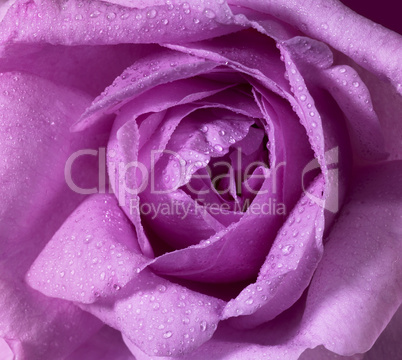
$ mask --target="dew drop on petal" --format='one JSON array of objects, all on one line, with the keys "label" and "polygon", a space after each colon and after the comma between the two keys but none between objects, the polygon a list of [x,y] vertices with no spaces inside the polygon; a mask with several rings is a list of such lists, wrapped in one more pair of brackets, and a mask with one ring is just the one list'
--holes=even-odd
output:
[{"label": "dew drop on petal", "polygon": [[116,15],[114,12],[111,12],[106,15],[107,20],[111,21],[115,19]]},{"label": "dew drop on petal", "polygon": [[207,18],[211,19],[215,18],[216,15],[214,11],[210,9],[206,8],[208,9],[205,9],[203,13]]},{"label": "dew drop on petal", "polygon": [[201,132],[206,133],[208,130],[208,126],[207,125],[203,125],[200,129]]},{"label": "dew drop on petal", "polygon": [[148,11],[146,15],[148,17],[146,18],[152,19],[156,17],[157,13],[158,12],[154,9],[152,9]]},{"label": "dew drop on petal", "polygon": [[287,245],[283,247],[282,252],[285,255],[289,255],[293,250],[293,246],[291,245]]},{"label": "dew drop on petal", "polygon": [[218,144],[214,146],[214,149],[219,152],[222,152],[223,151],[223,147],[220,145]]}]

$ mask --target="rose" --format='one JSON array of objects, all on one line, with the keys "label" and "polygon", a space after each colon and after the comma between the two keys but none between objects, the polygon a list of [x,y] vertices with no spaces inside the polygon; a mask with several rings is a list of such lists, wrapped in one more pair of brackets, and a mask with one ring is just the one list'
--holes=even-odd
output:
[{"label": "rose", "polygon": [[[2,324],[2,336],[15,354],[29,358],[63,358],[83,343],[71,358],[99,357],[107,341],[114,354],[108,358],[130,358],[130,354],[111,328],[99,330],[104,322],[123,332],[125,343],[138,359],[156,355],[178,355],[182,349],[189,358],[203,358],[204,354],[217,358],[297,358],[306,349],[321,345],[344,356],[368,351],[399,306],[398,218],[400,214],[400,161],[384,162],[383,134],[389,161],[400,158],[400,127],[396,116],[400,102],[390,82],[400,91],[398,57],[393,52],[401,40],[396,34],[375,27],[369,42],[360,40],[373,25],[331,2],[330,8],[338,17],[328,18],[328,4],[318,4],[312,18],[300,4],[233,2],[230,7],[220,1],[199,9],[195,4],[157,4],[157,12],[143,4],[138,9],[70,2],[63,4],[18,2],[8,13],[1,26],[5,46],[1,63],[3,70],[3,91],[2,149],[5,160],[1,173],[7,186],[2,192]],[[190,219],[167,226],[170,218],[130,212],[130,199],[155,206],[163,196],[146,189],[137,196],[132,189],[144,182],[140,166],[125,167],[135,160],[156,176],[157,185],[164,186],[159,168],[153,168],[149,156],[154,144],[159,151],[164,136],[180,145],[183,134],[209,140],[219,161],[232,145],[264,159],[262,128],[269,138],[270,164],[281,192],[266,195],[263,182],[257,194],[247,193],[258,204],[258,199],[282,200],[291,215],[247,213],[239,226],[239,214],[207,213],[202,235],[209,234],[211,224],[219,229],[229,226],[224,247],[220,239],[189,247],[177,241],[177,232],[196,244],[202,239],[191,229],[203,227]],[[169,125],[189,103],[210,107],[225,106],[230,110],[197,114],[219,117],[203,127],[189,129],[184,126],[199,121],[191,117],[171,136]],[[105,189],[102,158],[104,145],[108,144],[108,169],[114,194],[96,194],[84,199],[67,187],[63,174],[75,190]],[[332,354],[321,346],[312,352],[308,349],[301,357],[329,358]],[[268,32],[278,43],[279,49],[254,30],[231,34],[243,27]],[[315,166],[308,138],[315,149],[322,174],[309,181]],[[260,230],[276,234],[276,226],[281,228],[272,245],[261,241]],[[237,131],[235,144],[211,141]],[[164,48],[151,45],[110,45],[125,42],[176,44]],[[149,75],[131,85],[130,76],[146,68]],[[254,119],[258,110],[266,116],[270,129]],[[160,238],[183,250],[167,253]],[[153,262],[148,237],[157,252],[166,253]],[[224,286],[201,285],[210,282],[248,281]],[[155,133],[151,126],[163,118],[164,131]],[[237,84],[246,82],[254,88],[255,102],[250,100],[248,88]],[[201,134],[214,130],[226,132],[209,138]],[[339,28],[343,21],[350,34],[344,37]],[[372,58],[372,43],[383,50]],[[69,134],[68,127],[84,113],[80,121]],[[117,200],[135,226],[135,230],[117,205]],[[155,113],[152,118],[140,114],[144,108]],[[334,226],[331,221],[341,204],[342,208]],[[139,114],[139,129],[129,118]],[[116,78],[113,85],[99,97],[99,93]],[[155,103],[156,95],[164,97],[165,103]],[[217,258],[217,249],[231,260]],[[322,249],[322,233],[325,228],[325,251]],[[288,99],[295,112],[275,91]],[[263,261],[259,277],[251,281]],[[140,139],[149,137],[148,148]],[[331,48],[314,39],[324,40]],[[167,170],[174,171],[174,161]],[[303,190],[301,178],[308,187]],[[136,24],[142,31],[133,31]]]}]

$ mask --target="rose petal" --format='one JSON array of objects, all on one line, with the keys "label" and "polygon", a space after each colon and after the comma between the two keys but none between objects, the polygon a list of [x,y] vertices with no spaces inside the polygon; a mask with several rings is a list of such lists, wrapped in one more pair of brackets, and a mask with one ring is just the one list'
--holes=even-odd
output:
[{"label": "rose petal", "polygon": [[[5,42],[22,42],[26,43],[47,42],[52,44],[75,45],[85,45],[129,43],[155,43],[178,42],[191,38],[196,40],[209,38],[232,32],[239,28],[228,19],[227,15],[231,15],[230,9],[226,3],[211,2],[208,6],[195,6],[202,4],[184,5],[179,1],[173,0],[168,4],[153,0],[143,4],[138,8],[128,7],[112,4],[105,1],[84,2],[69,0],[61,4],[50,1],[43,1],[39,3],[28,0],[19,0],[11,7],[2,21],[0,41]],[[15,20],[19,21],[18,29],[15,26]]]},{"label": "rose petal", "polygon": [[[198,75],[212,69],[218,64],[198,58],[165,49],[158,49],[154,53],[138,61],[117,78],[112,85],[96,98],[92,105],[88,108],[79,121],[73,127],[74,130],[81,130],[96,122],[103,115],[112,113],[119,109],[125,104],[139,95],[143,95],[148,90],[152,90],[155,86]],[[132,112],[133,117],[142,113],[137,112]],[[143,111],[152,110],[152,108],[146,110],[141,108],[137,110]]]},{"label": "rose petal", "polygon": [[88,305],[82,305],[82,308],[97,316],[107,324],[121,331],[125,337],[149,355],[158,356],[180,355],[198,347],[213,335],[220,317],[223,301],[189,290],[182,286],[170,282],[155,275],[145,268],[133,281],[120,291],[114,302],[101,301]]},{"label": "rose petal", "polygon": [[[316,88],[328,90],[344,113],[348,121],[349,132],[352,139],[352,143],[356,149],[355,151],[360,157],[373,160],[385,159],[384,141],[380,125],[379,120],[372,108],[370,93],[362,80],[352,68],[344,65],[332,66],[333,62],[333,55],[329,48],[324,44],[314,40],[303,37],[296,37],[283,43],[284,48],[288,51],[291,57],[297,66],[310,92],[316,92]],[[299,94],[298,90],[295,94]]]},{"label": "rose petal", "polygon": [[14,354],[5,340],[0,338],[0,355],[3,360],[13,360],[14,358]]},{"label": "rose petal", "polygon": [[126,68],[139,58],[147,54],[151,48],[146,45],[119,45],[106,47],[104,46],[75,46],[77,47],[28,44],[16,44],[12,45],[8,45],[0,60],[0,66],[3,72],[16,71],[27,72],[49,80],[61,85],[77,88],[88,93],[92,96],[96,96],[112,83],[115,78]]},{"label": "rose petal", "polygon": [[289,84],[283,76],[285,71],[283,63],[280,61],[278,52],[273,41],[265,36],[253,31],[243,31],[236,33],[205,41],[188,43],[184,45],[169,45],[170,48],[187,53],[191,53],[199,57],[218,63],[224,63],[235,70],[249,75],[263,83],[266,88],[284,97],[288,97],[290,90]]},{"label": "rose petal", "polygon": [[364,360],[391,359],[397,359],[402,352],[402,345],[400,341],[402,334],[402,307],[400,307],[396,313],[395,313],[390,322],[385,329],[381,334],[374,344],[372,348],[364,355]]},{"label": "rose petal", "polygon": [[[304,1],[298,0],[291,3],[285,0],[267,1],[263,2],[256,0],[230,0],[230,5],[239,5],[253,9],[257,11],[272,14],[276,17],[300,29],[306,34],[327,44],[344,53],[360,65],[380,77],[386,76],[391,83],[397,88],[398,92],[402,92],[401,60],[402,56],[401,36],[359,15],[336,0],[314,0]],[[343,31],[348,28],[348,32]]]},{"label": "rose petal", "polygon": [[364,355],[362,354],[358,354],[350,356],[342,356],[334,353],[328,350],[323,346],[319,346],[313,349],[308,349],[302,353],[298,360],[323,360],[321,359],[330,360],[363,360]]},{"label": "rose petal", "polygon": [[349,200],[344,207],[341,215],[331,231],[324,255],[310,286],[304,322],[309,326],[308,333],[313,343],[322,344],[328,349],[336,353],[347,356],[357,353],[364,353],[371,347],[398,308],[402,300],[402,286],[400,281],[402,270],[399,257],[401,252],[402,184],[402,161],[397,161],[376,165],[360,171],[350,192]]},{"label": "rose petal", "polygon": [[[3,160],[0,165],[0,175],[2,186],[0,193],[2,206],[0,211],[1,245],[0,279],[2,312],[0,318],[0,336],[6,339],[17,357],[26,357],[32,359],[42,359],[45,355],[55,359],[63,358],[99,329],[100,321],[84,313],[74,305],[57,299],[48,298],[28,287],[23,281],[25,273],[39,252],[68,215],[82,200],[82,195],[73,192],[65,183],[64,170],[65,163],[71,153],[81,146],[98,147],[104,142],[104,129],[94,129],[92,135],[85,133],[72,135],[68,133],[68,128],[91,101],[80,91],[70,89],[30,75],[18,73],[1,74],[0,91],[1,96],[0,149]],[[92,187],[97,164],[87,159],[81,161],[77,160],[72,170],[72,177],[79,185]]]},{"label": "rose petal", "polygon": [[135,230],[118,206],[115,195],[97,194],[86,199],[69,217],[48,243],[29,270],[27,281],[35,289],[50,297],[56,297],[80,303],[91,303],[102,298],[113,298],[118,290],[128,284],[147,261],[141,252],[136,239]]},{"label": "rose petal", "polygon": [[374,110],[378,117],[381,123],[382,131],[385,141],[385,149],[390,155],[388,160],[401,160],[402,158],[401,136],[402,130],[402,123],[400,120],[400,115],[402,112],[402,98],[391,84],[375,76],[371,73],[364,69],[360,69],[359,72],[370,92]]},{"label": "rose petal", "polygon": [[[220,323],[217,330],[211,339],[187,355],[172,358],[179,360],[204,360],[207,353],[210,360],[221,360],[226,358],[232,360],[271,359],[297,360],[299,356],[308,346],[301,336],[294,336],[299,328],[300,318],[302,307],[299,306],[281,315],[276,319],[255,329],[245,330],[238,330],[231,327],[225,322]],[[125,339],[127,345],[138,360],[148,360],[153,359],[132,344],[128,343]],[[170,358],[162,357],[161,360],[167,360]]]},{"label": "rose petal", "polygon": [[86,360],[136,360],[136,359],[127,348],[122,339],[121,333],[107,326],[103,326],[101,330],[95,334],[85,343],[70,355],[66,360],[75,360],[79,359]]},{"label": "rose petal", "polygon": [[249,328],[254,327],[273,319],[296,302],[300,297],[310,282],[311,278],[322,255],[322,237],[324,225],[324,209],[309,199],[309,195],[320,197],[324,187],[323,177],[319,176],[298,203],[279,232],[261,269],[256,282],[248,286],[234,299],[229,302],[224,309],[223,318],[237,317],[230,322],[235,326]]},{"label": "rose petal", "polygon": [[17,283],[9,273],[6,280],[3,274],[0,281],[0,299],[3,309],[0,318],[1,329],[0,335],[6,339],[16,358],[42,359],[48,357],[61,360],[84,342],[102,326],[101,322],[91,315],[80,309],[71,303],[57,299],[49,298],[26,286],[20,279]]}]

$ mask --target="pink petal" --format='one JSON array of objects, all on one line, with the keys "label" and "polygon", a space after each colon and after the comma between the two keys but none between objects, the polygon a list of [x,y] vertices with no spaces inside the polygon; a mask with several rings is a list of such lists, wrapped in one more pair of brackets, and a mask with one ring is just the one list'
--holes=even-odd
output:
[{"label": "pink petal", "polygon": [[363,354],[358,354],[350,356],[342,356],[332,352],[328,350],[323,346],[319,346],[313,349],[308,349],[302,353],[298,360],[324,360],[322,359],[329,360],[361,360],[365,359]]},{"label": "pink petal", "polygon": [[103,326],[102,329],[95,334],[86,342],[70,355],[66,360],[75,360],[79,359],[86,360],[137,360],[128,349],[122,339],[121,333],[107,326]]},{"label": "pink petal", "polygon": [[14,358],[14,354],[5,340],[0,338],[0,355],[1,359],[6,360],[13,360]]},{"label": "pink petal", "polygon": [[150,50],[147,45],[119,45],[106,47],[104,46],[54,46],[47,44],[40,45],[36,44],[15,44],[7,46],[0,60],[0,65],[3,72],[16,71],[27,72],[49,80],[58,84],[79,89],[90,94],[92,96],[96,96],[112,83],[115,78],[126,68],[139,58],[147,54]]},{"label": "pink petal", "polygon": [[138,245],[134,228],[119,207],[115,195],[97,194],[86,199],[69,217],[48,243],[29,270],[27,280],[32,287],[51,297],[56,297],[80,303],[91,303],[104,298],[114,298],[117,291],[133,279],[147,260],[142,254]]},{"label": "pink petal", "polygon": [[1,327],[0,336],[4,337],[17,359],[22,358],[37,360],[46,358],[63,359],[84,342],[102,326],[101,322],[91,315],[80,309],[73,304],[62,300],[49,298],[28,287],[21,280],[15,281],[9,273],[5,281],[3,274],[0,283],[0,299],[2,306],[2,312],[0,318]]},{"label": "pink petal", "polygon": [[88,305],[82,305],[82,308],[97,316],[107,324],[121,331],[128,340],[150,355],[156,356],[179,355],[191,351],[210,339],[215,331],[220,317],[223,301],[189,290],[182,286],[175,284],[155,275],[150,271],[145,269],[129,284],[121,290],[114,302],[101,301]]},{"label": "pink petal", "polygon": [[187,53],[189,53],[216,63],[224,63],[235,70],[249,75],[253,78],[257,79],[268,89],[284,97],[288,97],[290,90],[289,84],[283,76],[285,71],[284,65],[280,60],[280,55],[273,40],[254,31],[244,31],[232,34],[209,40],[204,41],[187,43],[184,45],[169,45],[170,48]]},{"label": "pink petal", "polygon": [[[296,37],[283,43],[285,52],[288,52],[301,74],[310,92],[314,92],[318,86],[320,92],[323,88],[330,92],[346,116],[349,131],[356,153],[362,158],[374,160],[383,159],[386,155],[384,149],[384,141],[378,117],[372,108],[370,93],[362,80],[354,69],[346,65],[333,66],[333,55],[330,49],[324,44],[308,38],[300,37]],[[296,93],[302,101],[307,99],[301,97],[299,90]]]},{"label": "pink petal", "polygon": [[[2,186],[0,193],[2,206],[0,211],[1,255],[0,272],[1,300],[2,306],[0,336],[6,339],[16,356],[24,356],[31,359],[42,359],[45,355],[55,359],[63,358],[99,329],[100,321],[84,313],[74,305],[57,299],[50,299],[28,287],[23,281],[25,273],[43,247],[67,216],[82,200],[83,196],[75,193],[67,186],[64,176],[64,166],[70,154],[82,146],[96,148],[104,144],[104,129],[96,128],[90,137],[88,133],[71,135],[67,129],[91,101],[80,91],[70,89],[30,75],[18,73],[7,73],[1,75],[0,151],[2,160],[0,164],[0,175]],[[72,171],[73,178],[79,185],[92,187],[97,164],[87,157],[84,161],[77,161]]]},{"label": "pink petal", "polygon": [[[298,203],[279,232],[261,269],[256,282],[248,286],[234,299],[229,302],[224,309],[223,318],[237,317],[230,322],[236,326],[250,328],[262,324],[271,320],[295,303],[309,284],[323,251],[322,242],[322,235],[324,227],[324,209],[309,199],[305,194]],[[319,176],[307,191],[307,193],[319,197],[324,188],[323,176]]]},{"label": "pink petal", "polygon": [[[401,57],[402,59],[402,39],[400,35],[378,25],[354,12],[336,0],[314,0],[304,1],[298,0],[291,3],[285,0],[274,0],[262,2],[257,0],[229,0],[230,5],[239,5],[272,15],[298,28],[307,35],[324,42],[347,55],[360,65],[380,77],[386,76],[391,83],[397,88],[398,92],[402,92]],[[353,47],[348,46],[353,43]]]},{"label": "pink petal", "polygon": [[[99,95],[83,115],[79,122],[74,127],[75,130],[81,130],[95,122],[103,115],[113,113],[122,107],[122,106],[140,95],[146,96],[147,89],[151,91],[147,95],[153,97],[153,89],[159,85],[199,75],[208,71],[216,67],[215,63],[162,48],[158,48],[152,54],[138,61],[133,65],[126,69],[122,75],[116,78],[112,85]],[[142,111],[146,112],[151,111],[155,105],[148,102],[150,109],[141,109],[145,104],[141,104],[139,109],[132,113],[133,116],[140,115]],[[194,91],[197,86],[196,82],[191,90]],[[165,94],[162,99],[167,97]],[[187,85],[192,87],[191,83]],[[207,88],[208,91],[212,90]]]},{"label": "pink petal", "polygon": [[391,320],[387,326],[376,341],[373,346],[364,356],[364,360],[391,359],[398,359],[398,358],[402,352],[402,344],[400,340],[402,336],[402,307],[400,307],[394,315]]},{"label": "pink petal", "polygon": [[[231,12],[227,4],[214,2],[206,6],[197,6],[198,4],[183,6],[180,1],[172,0],[169,4],[158,1],[149,1],[136,8],[112,4],[105,1],[82,2],[74,0],[69,0],[61,4],[46,0],[39,2],[27,0],[20,0],[10,8],[2,22],[0,40],[4,42],[46,43],[69,45],[93,45],[100,44],[105,45],[123,43],[156,43],[181,42],[189,38],[196,40],[209,38],[232,32],[238,29],[227,17]],[[18,28],[15,28],[15,20],[19,21]]]},{"label": "pink petal", "polygon": [[308,334],[314,343],[323,345],[328,349],[336,353],[347,356],[357,353],[363,353],[369,350],[402,302],[402,286],[400,281],[402,270],[399,255],[401,251],[402,187],[402,161],[381,164],[360,170],[348,201],[342,210],[341,215],[331,231],[324,252],[324,256],[313,278],[307,300],[304,322],[309,327]]},{"label": "pink petal", "polygon": [[[297,308],[281,315],[276,319],[255,329],[251,329],[246,331],[232,328],[225,322],[220,323],[217,330],[211,339],[187,355],[172,358],[178,360],[204,360],[206,355],[212,360],[221,360],[226,358],[232,360],[268,359],[297,360],[299,356],[308,346],[304,338],[295,334],[299,329],[301,306],[297,306]],[[133,344],[128,343],[125,339],[127,345],[138,360],[146,360],[155,359],[154,357],[150,357]],[[161,360],[168,360],[168,357],[162,357]]]}]

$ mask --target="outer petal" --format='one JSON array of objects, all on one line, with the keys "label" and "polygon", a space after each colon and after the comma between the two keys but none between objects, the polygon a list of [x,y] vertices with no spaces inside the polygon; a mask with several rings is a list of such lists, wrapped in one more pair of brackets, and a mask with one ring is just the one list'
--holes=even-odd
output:
[{"label": "outer petal", "polygon": [[12,360],[14,359],[14,355],[12,351],[7,343],[4,339],[0,339],[0,355],[3,360]]},{"label": "outer petal", "polygon": [[262,2],[258,0],[230,0],[230,4],[248,7],[265,13],[272,14],[278,18],[299,28],[306,34],[328,44],[347,55],[363,67],[381,77],[386,76],[391,83],[402,93],[402,45],[402,36],[366,19],[351,10],[336,0],[310,0],[304,1],[298,0],[290,3],[286,0],[270,0]]},{"label": "outer petal", "polygon": [[[376,113],[373,110],[370,93],[364,83],[353,69],[345,65],[333,66],[333,54],[329,48],[323,43],[304,37],[295,37],[283,43],[283,51],[288,52],[301,74],[310,92],[314,94],[320,93],[325,89],[332,95],[343,112],[347,120],[348,130],[354,146],[354,151],[359,157],[374,160],[385,159],[384,141],[380,123]],[[306,101],[306,97],[296,86],[294,94],[298,97],[299,103]],[[341,119],[334,121],[341,122]]]},{"label": "outer petal", "polygon": [[[298,304],[295,308],[282,314],[276,319],[257,328],[245,331],[232,328],[225,322],[221,322],[212,339],[207,342],[187,355],[172,358],[176,360],[204,360],[207,353],[208,359],[215,360],[235,360],[268,359],[297,360],[300,354],[305,350],[307,346],[301,337],[296,334],[299,329],[300,316],[302,308],[302,304]],[[126,340],[127,345],[138,360],[148,360],[155,359],[145,354],[138,348],[130,344]],[[162,360],[170,360],[166,357],[162,357]]]},{"label": "outer petal", "polygon": [[85,343],[65,359],[67,360],[137,360],[127,348],[122,339],[121,333],[105,325],[100,331],[95,334]]},{"label": "outer petal", "polygon": [[261,269],[256,282],[248,286],[234,299],[229,302],[224,309],[223,318],[237,317],[231,320],[231,324],[241,327],[250,328],[268,322],[295,303],[300,297],[308,285],[319,261],[323,252],[322,239],[322,234],[324,226],[324,209],[309,199],[307,195],[312,195],[319,197],[324,188],[323,176],[319,176],[297,204],[280,230]]},{"label": "outer petal", "polygon": [[[122,75],[115,79],[112,85],[96,98],[92,104],[83,115],[78,123],[74,127],[75,130],[80,130],[93,123],[103,115],[112,113],[118,110],[125,104],[137,96],[145,94],[149,90],[148,96],[153,95],[152,90],[159,85],[194,76],[207,72],[217,66],[217,64],[203,59],[160,48],[148,56],[140,60],[133,65],[126,69]],[[140,115],[142,112],[153,111],[151,104],[151,109],[146,109],[142,103],[137,110],[132,112],[132,116]],[[197,83],[194,90],[196,90]]]},{"label": "outer petal", "polygon": [[61,85],[77,88],[94,96],[96,96],[112,83],[115,78],[126,68],[139,58],[147,54],[153,47],[146,45],[125,45],[125,44],[113,46],[54,46],[47,44],[13,44],[7,46],[0,59],[0,69],[4,72],[16,71],[27,72],[49,80]]},{"label": "outer petal", "polygon": [[313,349],[308,349],[302,353],[298,360],[363,360],[363,354],[358,354],[350,356],[342,356],[332,352],[328,350],[323,346],[319,346]]},{"label": "outer petal", "polygon": [[400,305],[402,300],[402,263],[400,258],[402,242],[402,161],[395,161],[361,170],[350,193],[349,201],[344,207],[341,215],[331,232],[324,252],[324,256],[314,276],[309,291],[304,322],[309,325],[308,335],[314,344],[323,344],[328,349],[338,354],[349,355],[366,352],[371,347]]},{"label": "outer petal", "polygon": [[135,276],[147,259],[143,256],[138,245],[135,230],[118,206],[115,195],[96,194],[88,198],[72,213],[48,243],[29,270],[27,281],[34,288],[49,296],[84,303],[90,303],[102,298],[113,298],[118,290],[126,285]]},{"label": "outer petal", "polygon": [[397,359],[402,353],[402,344],[400,340],[402,337],[402,307],[400,307],[393,317],[390,322],[380,336],[376,341],[372,348],[364,355],[364,360],[391,359]]},{"label": "outer petal", "polygon": [[[106,1],[84,1],[71,0],[60,2],[55,2],[47,0],[37,2],[30,0],[19,0],[11,7],[4,18],[0,27],[2,36],[0,42],[37,42],[68,45],[85,45],[129,43],[152,43],[181,42],[186,39],[191,38],[195,40],[210,38],[234,31],[240,27],[232,24],[230,7],[224,2],[210,2],[208,6],[201,1],[186,3],[176,0],[170,2],[150,1],[137,8],[111,4]],[[17,20],[18,28],[14,27]]]},{"label": "outer petal", "polygon": [[[48,298],[28,287],[23,281],[25,273],[39,252],[66,217],[82,199],[82,195],[76,194],[67,187],[64,176],[64,165],[71,152],[82,146],[99,146],[102,142],[102,131],[95,129],[91,136],[87,133],[72,135],[68,133],[69,126],[90,101],[82,92],[72,90],[33,76],[17,73],[8,73],[1,75],[0,151],[2,156],[0,167],[1,190],[0,231],[0,275],[1,298],[0,335],[6,339],[16,355],[41,360],[45,355],[55,359],[63,358],[99,329],[100,322],[84,313],[72,304],[60,300]],[[77,162],[73,172],[73,177],[80,185],[93,187],[92,175],[96,177],[96,163],[89,161]],[[81,165],[87,172],[82,172]]]},{"label": "outer petal", "polygon": [[133,343],[149,355],[160,356],[180,355],[196,348],[211,338],[216,329],[224,301],[189,290],[182,286],[170,282],[157,276],[146,268],[129,284],[121,290],[114,302],[101,301],[88,305],[82,305],[82,308],[97,316],[109,325],[121,331],[129,341]]}]

